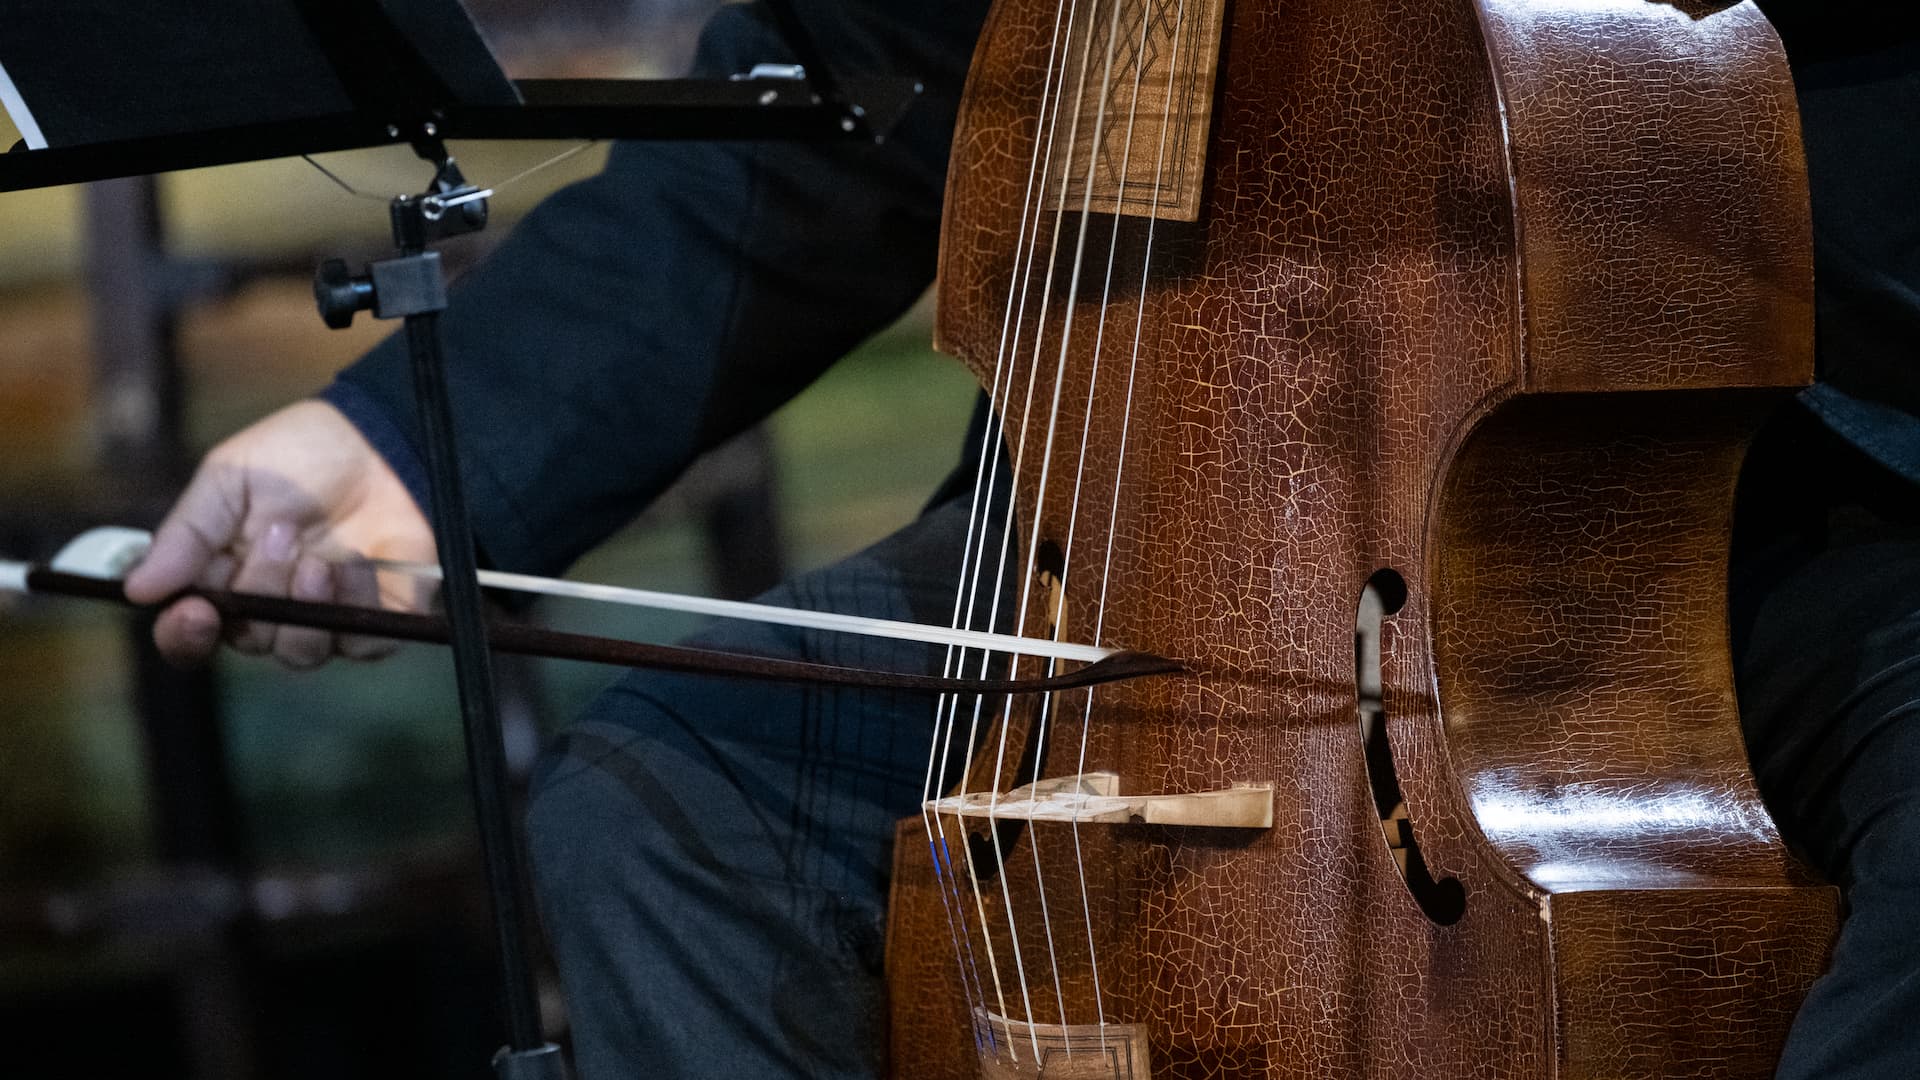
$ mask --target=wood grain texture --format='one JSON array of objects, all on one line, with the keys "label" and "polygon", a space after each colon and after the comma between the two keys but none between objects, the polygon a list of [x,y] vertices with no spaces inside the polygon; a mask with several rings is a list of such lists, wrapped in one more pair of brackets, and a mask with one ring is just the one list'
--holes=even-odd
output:
[{"label": "wood grain texture", "polygon": [[[1147,1025],[1155,1077],[1761,1077],[1828,945],[1835,901],[1788,858],[1746,775],[1725,655],[1724,553],[1734,470],[1762,399],[1809,377],[1811,289],[1804,181],[1785,58],[1750,5],[1438,0],[1290,0],[1229,6],[1200,213],[1192,223],[1056,212],[1030,185],[1053,7],[1035,0],[1002,0],[988,22],[956,142],[942,255],[938,340],[993,388],[1017,470],[1018,543],[1064,550],[1067,638],[1147,650],[1186,662],[1186,675],[1055,698],[1047,776],[1085,768],[1118,773],[1128,792],[1174,794],[1271,781],[1280,791],[1272,830],[1027,827],[1011,839],[990,888],[942,902],[921,821],[900,851],[890,952],[894,1071],[904,1077],[972,1076],[975,1053],[964,993],[992,947],[1011,1016],[1051,1025],[1092,1022],[1095,990],[1109,1020]],[[1405,578],[1408,601],[1385,621],[1383,670],[1388,739],[1426,863],[1466,887],[1465,916],[1440,927],[1415,905],[1383,840],[1357,733],[1353,627],[1362,586],[1385,566]],[[957,905],[975,962],[956,962],[946,918]]]}]

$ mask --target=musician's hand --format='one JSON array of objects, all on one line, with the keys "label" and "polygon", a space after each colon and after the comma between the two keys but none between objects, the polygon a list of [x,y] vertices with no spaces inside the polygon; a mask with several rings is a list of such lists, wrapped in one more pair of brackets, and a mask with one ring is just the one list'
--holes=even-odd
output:
[{"label": "musician's hand", "polygon": [[[426,599],[416,584],[390,575],[376,575],[366,558],[432,562],[435,551],[430,525],[392,469],[343,415],[324,401],[304,401],[279,411],[226,440],[208,454],[156,535],[149,555],[126,579],[125,592],[136,603],[155,603],[191,585],[303,599],[418,610]],[[390,652],[391,644],[304,628],[253,623],[225,626],[207,601],[189,597],[170,605],[157,620],[153,637],[164,656],[178,665],[204,662],[223,638],[243,653],[272,654],[291,667],[313,667],[335,654],[368,659]]]}]

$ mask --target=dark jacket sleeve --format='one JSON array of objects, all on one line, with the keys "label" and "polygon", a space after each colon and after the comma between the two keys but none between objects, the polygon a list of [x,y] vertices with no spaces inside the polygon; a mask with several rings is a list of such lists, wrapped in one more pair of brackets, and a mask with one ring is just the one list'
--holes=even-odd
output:
[{"label": "dark jacket sleeve", "polygon": [[[921,78],[928,91],[887,143],[636,143],[615,145],[603,174],[557,192],[528,215],[488,260],[461,279],[441,320],[461,463],[477,537],[489,563],[518,570],[555,572],[619,527],[671,482],[697,454],[762,419],[865,337],[897,317],[926,288],[933,274],[946,160],[960,86],[985,7],[984,0],[869,0],[797,5],[841,73],[901,73]],[[395,335],[341,374],[325,395],[353,419],[423,499],[405,343]],[[729,5],[706,28],[695,69],[712,77],[787,58],[757,7]]]},{"label": "dark jacket sleeve", "polygon": [[1912,211],[1920,180],[1920,12],[1911,4],[1888,4],[1873,0],[1760,0],[1759,6],[1778,29],[1793,69],[1810,199],[1814,246],[1816,382],[1800,400],[1842,437],[1885,466],[1920,484],[1920,364],[1914,363],[1920,335],[1920,216]]}]

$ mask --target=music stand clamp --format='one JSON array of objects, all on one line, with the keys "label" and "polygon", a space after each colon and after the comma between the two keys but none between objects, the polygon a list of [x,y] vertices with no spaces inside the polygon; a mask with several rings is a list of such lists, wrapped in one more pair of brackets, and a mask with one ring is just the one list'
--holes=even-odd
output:
[{"label": "music stand clamp", "polygon": [[492,1058],[498,1080],[565,1080],[568,1071],[558,1046],[544,1041],[530,957],[524,936],[526,887],[520,868],[507,794],[509,785],[476,570],[476,556],[452,434],[453,426],[437,320],[448,299],[440,254],[428,248],[433,241],[477,231],[487,223],[489,191],[467,184],[430,122],[411,140],[418,155],[436,165],[434,179],[423,194],[395,196],[388,204],[396,257],[372,262],[364,275],[353,275],[342,260],[328,260],[317,270],[314,291],[319,312],[329,328],[346,329],[359,311],[370,310],[376,318],[404,320],[430,495],[430,513],[443,573],[443,584],[481,852],[495,906],[494,919],[511,1041]]}]

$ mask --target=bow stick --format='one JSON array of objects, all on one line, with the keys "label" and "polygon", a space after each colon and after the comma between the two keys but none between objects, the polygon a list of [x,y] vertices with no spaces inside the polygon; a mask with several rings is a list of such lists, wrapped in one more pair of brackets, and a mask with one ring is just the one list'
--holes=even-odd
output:
[{"label": "bow stick", "polygon": [[[494,587],[900,639],[1091,662],[1070,672],[1042,678],[968,679],[884,671],[635,642],[495,621],[487,625],[488,644],[497,651],[669,671],[862,688],[965,694],[1025,694],[1055,692],[1182,670],[1179,663],[1150,654],[974,631],[956,631],[918,624],[562,581],[482,571],[482,583]],[[138,530],[101,527],[76,538],[48,565],[0,560],[0,591],[65,595],[138,607],[125,598],[120,578],[145,552],[151,536]],[[223,618],[257,620],[374,637],[443,644],[450,638],[446,619],[440,616],[194,587],[150,608],[159,608],[189,594],[207,600]],[[375,562],[377,566],[425,578],[437,577],[437,569],[414,564]]]}]

